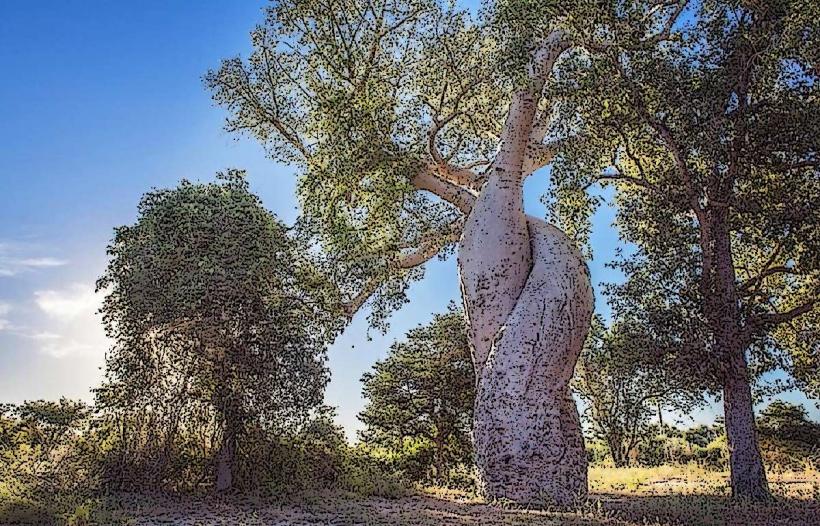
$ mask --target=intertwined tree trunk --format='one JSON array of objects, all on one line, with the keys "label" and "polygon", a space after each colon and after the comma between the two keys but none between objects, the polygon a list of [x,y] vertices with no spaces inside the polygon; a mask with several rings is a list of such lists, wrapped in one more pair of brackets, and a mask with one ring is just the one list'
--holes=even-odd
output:
[{"label": "intertwined tree trunk", "polygon": [[[523,181],[526,175],[525,164],[538,98],[543,83],[537,80],[514,96],[501,141],[501,147],[465,225],[458,256],[462,290],[477,378],[474,426],[476,457],[483,491],[487,497],[508,499],[521,503],[550,503],[568,505],[587,494],[587,467],[578,414],[568,386],[590,324],[593,300],[587,268],[576,248],[562,232],[540,220],[525,215],[523,207]],[[545,48],[554,58],[560,50]]]}]

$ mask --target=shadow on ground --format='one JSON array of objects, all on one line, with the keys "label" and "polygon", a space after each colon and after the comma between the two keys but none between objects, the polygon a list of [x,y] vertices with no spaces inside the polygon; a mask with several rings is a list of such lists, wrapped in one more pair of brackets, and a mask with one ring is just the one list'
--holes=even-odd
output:
[{"label": "shadow on ground", "polygon": [[694,495],[660,495],[656,496],[596,495],[588,502],[570,511],[524,509],[486,504],[468,499],[457,499],[420,495],[396,499],[348,497],[330,494],[306,496],[293,502],[271,504],[235,499],[195,499],[182,497],[122,495],[113,504],[134,520],[130,524],[143,525],[175,524],[180,525],[230,524],[261,525],[328,525],[467,526],[557,525],[580,526],[617,525],[627,526],[668,525],[801,525],[820,524],[820,503],[815,500],[780,499],[770,504],[760,505],[731,503],[726,497]]}]

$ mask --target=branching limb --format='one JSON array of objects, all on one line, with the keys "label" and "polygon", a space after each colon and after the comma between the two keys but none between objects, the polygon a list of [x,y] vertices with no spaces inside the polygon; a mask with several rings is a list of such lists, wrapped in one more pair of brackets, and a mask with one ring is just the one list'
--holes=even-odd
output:
[{"label": "branching limb", "polygon": [[757,334],[780,324],[789,322],[798,317],[813,311],[820,301],[819,299],[813,298],[791,309],[786,311],[765,313],[753,316],[749,319],[744,332],[744,341],[748,342]]},{"label": "branching limb", "polygon": [[[464,218],[460,217],[448,225],[445,229],[427,233],[421,237],[414,246],[402,245],[402,251],[389,266],[394,270],[401,270],[415,268],[425,263],[437,255],[443,248],[452,243],[458,242],[462,234],[464,225]],[[383,275],[369,280],[358,294],[342,305],[342,310],[348,318],[352,317],[382,285],[386,279]]]},{"label": "branching limb", "polygon": [[634,51],[649,48],[659,43],[670,39],[672,28],[688,5],[688,0],[681,0],[669,2],[661,2],[652,7],[644,18],[645,21],[655,15],[659,10],[674,7],[676,8],[669,17],[664,21],[663,25],[658,32],[640,39],[638,42],[631,45],[626,45],[616,42],[595,42],[591,40],[584,41],[579,45],[593,52],[608,52],[613,50],[622,49],[630,51]]},{"label": "branching limb", "polygon": [[428,191],[458,208],[463,214],[468,215],[471,211],[477,197],[477,193],[473,191],[453,183],[437,175],[441,171],[437,165],[429,165],[424,167],[412,178],[411,182],[417,189]]},{"label": "branching limb", "polygon": [[562,141],[555,141],[546,144],[542,143],[530,143],[527,148],[526,155],[523,165],[522,170],[525,176],[529,175],[552,162],[559,149],[559,147]]}]

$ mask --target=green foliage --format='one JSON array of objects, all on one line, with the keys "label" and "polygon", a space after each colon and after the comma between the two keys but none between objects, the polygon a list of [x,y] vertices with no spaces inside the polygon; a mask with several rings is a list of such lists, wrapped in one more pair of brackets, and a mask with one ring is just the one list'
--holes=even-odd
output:
[{"label": "green foliage", "polygon": [[474,373],[467,340],[463,313],[451,306],[451,311],[442,315],[436,315],[430,324],[411,330],[405,342],[398,342],[393,345],[387,358],[374,364],[373,370],[362,377],[364,395],[368,400],[368,404],[359,416],[366,427],[361,434],[362,441],[369,446],[385,450],[396,469],[412,480],[430,482],[446,483],[447,474],[458,464],[471,463],[470,427],[474,394]]},{"label": "green foliage", "polygon": [[690,16],[676,25],[669,40],[662,45],[617,47],[606,52],[578,53],[562,62],[554,93],[563,98],[565,126],[574,132],[573,147],[566,149],[555,167],[554,207],[569,221],[584,220],[600,201],[584,193],[595,181],[616,186],[617,223],[622,239],[635,245],[636,251],[616,263],[629,279],[608,289],[616,314],[648,326],[656,347],[679,357],[674,368],[695,383],[720,385],[727,340],[748,351],[753,375],[780,367],[791,372],[799,386],[809,392],[816,390],[818,277],[820,272],[817,201],[820,197],[817,154],[820,119],[815,45],[820,17],[816,3],[782,0],[756,3],[707,1],[691,5]]},{"label": "green foliage", "polygon": [[4,487],[3,492],[20,499],[41,499],[51,495],[66,493],[86,495],[88,487],[96,484],[96,467],[89,459],[94,446],[87,441],[87,432],[89,428],[89,408],[83,403],[63,398],[56,402],[42,400],[26,402],[17,406],[5,406],[0,416],[0,478]]},{"label": "green foliage", "polygon": [[333,0],[312,1],[286,0],[268,7],[266,20],[252,32],[253,53],[245,60],[231,57],[204,77],[215,101],[228,109],[227,130],[252,136],[265,146],[272,158],[300,166],[298,194],[304,216],[302,225],[307,236],[319,243],[329,256],[328,268],[346,296],[352,298],[376,284],[371,321],[380,326],[388,313],[404,302],[407,283],[422,276],[420,269],[403,268],[397,261],[405,247],[442,236],[458,214],[450,205],[417,190],[411,180],[428,161],[428,133],[434,118],[442,123],[434,142],[444,156],[456,163],[486,159],[494,150],[505,108],[501,98],[504,93],[485,57],[495,46],[484,28],[473,23],[468,13],[432,0],[387,1]]},{"label": "green foliage", "polygon": [[758,420],[759,429],[761,436],[761,451],[764,457],[770,465],[774,465],[782,469],[799,469],[809,465],[817,468],[820,464],[820,424],[809,420],[806,411],[803,407],[780,401],[773,401],[762,411]]},{"label": "green foliage", "polygon": [[137,223],[118,228],[108,251],[111,259],[97,287],[107,293],[102,310],[106,332],[116,342],[106,358],[106,382],[97,391],[97,403],[107,419],[103,430],[116,445],[119,466],[112,465],[112,476],[149,475],[149,479],[130,483],[162,484],[164,480],[185,480],[195,485],[218,448],[226,461],[243,452],[243,439],[250,432],[283,433],[305,418],[310,410],[320,405],[328,377],[324,347],[341,326],[341,313],[335,291],[308,259],[309,253],[249,190],[243,172],[230,171],[213,184],[194,184],[184,181],[175,189],[150,191],[141,199]]},{"label": "green foliage", "polygon": [[605,443],[616,466],[626,465],[637,446],[652,436],[650,421],[660,411],[667,409],[687,411],[703,401],[699,391],[691,389],[689,382],[673,372],[665,361],[664,355],[652,347],[652,342],[642,335],[643,328],[617,322],[608,330],[600,318],[596,316],[578,362],[572,384],[573,390],[587,405],[583,416],[591,425],[593,436]]}]

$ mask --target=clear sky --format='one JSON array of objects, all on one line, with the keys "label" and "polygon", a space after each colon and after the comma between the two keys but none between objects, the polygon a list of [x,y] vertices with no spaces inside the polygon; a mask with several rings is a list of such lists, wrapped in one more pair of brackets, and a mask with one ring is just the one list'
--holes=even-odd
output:
[{"label": "clear sky", "polygon": [[[150,188],[173,186],[182,178],[209,182],[215,172],[233,166],[249,171],[251,185],[267,207],[288,223],[297,216],[293,170],[267,160],[258,145],[223,132],[224,112],[213,105],[201,82],[202,75],[222,58],[248,52],[250,28],[262,20],[263,1],[166,1],[114,2],[94,0],[43,1],[5,0],[0,9],[0,303],[0,403],[66,396],[90,400],[89,389],[98,382],[107,343],[95,312],[101,299],[93,293],[94,283],[106,264],[105,248],[115,226],[134,222],[139,196]],[[332,379],[325,401],[339,408],[339,422],[352,434],[359,425],[355,417],[362,406],[359,378],[377,359],[384,357],[391,342],[459,298],[454,260],[429,262],[427,277],[410,289],[411,303],[394,315],[388,335],[368,329],[362,312],[329,350]],[[621,278],[605,266],[619,243],[611,225],[615,212],[607,207],[595,216],[592,240],[596,258],[590,262],[594,286]],[[538,173],[527,182],[526,200],[529,213],[544,216],[538,200],[548,181],[549,173]],[[709,421],[720,408],[710,407],[694,415],[695,421]],[[600,294],[596,298],[598,312],[609,313]],[[805,403],[801,395],[791,394],[787,398]],[[814,403],[805,404],[818,418]]]}]

